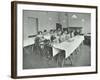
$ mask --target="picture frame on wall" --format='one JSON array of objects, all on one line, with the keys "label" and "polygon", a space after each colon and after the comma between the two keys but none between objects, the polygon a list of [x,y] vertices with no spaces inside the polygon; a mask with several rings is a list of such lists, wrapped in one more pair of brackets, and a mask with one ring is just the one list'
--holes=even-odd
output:
[{"label": "picture frame on wall", "polygon": [[97,6],[85,5],[80,5],[51,3],[34,2],[16,1],[12,1],[11,4],[11,77],[14,78],[28,78],[41,77],[60,76],[71,75],[90,74],[97,73],[97,22]]}]

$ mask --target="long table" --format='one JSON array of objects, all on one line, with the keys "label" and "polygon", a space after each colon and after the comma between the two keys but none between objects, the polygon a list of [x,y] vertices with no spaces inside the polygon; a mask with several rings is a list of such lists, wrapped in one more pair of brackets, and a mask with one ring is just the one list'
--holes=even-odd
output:
[{"label": "long table", "polygon": [[[64,50],[65,52],[65,56],[63,60],[62,59],[61,60],[59,55],[57,59],[57,63],[59,66],[59,60],[60,58],[60,64],[63,68],[65,60],[67,59],[68,60],[69,58],[71,66],[73,63],[71,57],[71,56],[75,50],[77,50],[83,42],[84,38],[84,36],[76,36],[72,38],[70,38],[70,39],[63,42],[57,44],[53,44],[53,48],[52,46],[53,50],[53,56],[57,56],[55,55],[59,54],[59,51]],[[60,52],[60,54],[61,54],[61,53]]]},{"label": "long table", "polygon": [[[31,37],[33,38],[26,38],[28,39],[24,40],[24,44],[23,45],[24,47],[29,46],[35,43],[35,41],[34,41],[36,37]],[[51,35],[44,35],[45,40],[46,39],[49,39],[50,41]]]},{"label": "long table", "polygon": [[83,42],[84,38],[84,36],[76,36],[72,38],[70,38],[70,39],[65,41],[61,43],[55,44],[53,44],[53,56],[55,56],[59,51],[60,50],[65,50],[65,56],[66,58],[70,56],[74,51],[74,50],[78,48],[81,43]]},{"label": "long table", "polygon": [[[66,58],[71,55],[74,50],[79,47],[79,45],[83,42],[84,38],[84,36],[76,36],[72,38],[70,38],[70,39],[65,41],[61,43],[59,43],[53,44],[53,55],[54,57],[57,53],[58,55],[59,50],[65,50],[66,56],[65,54]],[[35,36],[34,38],[30,38],[26,40],[24,40],[24,47],[34,44],[34,42]]]},{"label": "long table", "polygon": [[[65,40],[65,41],[60,43],[56,43],[52,44],[52,50],[53,48],[52,52],[53,51],[52,53],[54,58],[58,53],[59,55],[59,51],[64,50],[65,54],[64,52],[65,56],[64,60],[65,59],[69,59],[71,63],[72,66],[71,53],[72,55],[74,51],[78,48],[79,48],[81,43],[83,43],[84,37],[85,36],[82,36],[78,35],[80,36],[75,36],[75,37],[68,39],[70,40]],[[34,38],[30,38],[26,40],[24,40],[24,47],[34,44],[34,42],[35,36]],[[49,39],[49,37],[47,36],[44,37],[47,39]],[[63,64],[63,60],[61,63],[62,67],[64,63]],[[59,63],[57,60],[57,65]],[[59,59],[58,58],[58,60],[59,60]]]},{"label": "long table", "polygon": [[34,39],[35,41],[35,37],[32,38],[29,38],[25,40],[24,41],[23,47],[29,46],[35,43]]}]

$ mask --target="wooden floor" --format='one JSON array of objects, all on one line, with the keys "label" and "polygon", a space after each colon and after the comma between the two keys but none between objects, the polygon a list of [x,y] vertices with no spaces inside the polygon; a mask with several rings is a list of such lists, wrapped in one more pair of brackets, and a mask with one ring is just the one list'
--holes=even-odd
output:
[{"label": "wooden floor", "polygon": [[[60,67],[56,64],[58,63],[54,60],[48,60],[47,58],[43,57],[40,56],[33,53],[31,48],[33,47],[31,46],[27,46],[29,47],[26,47],[22,50],[24,51],[23,56],[23,69],[29,69],[44,68],[53,68]],[[91,56],[90,47],[86,45],[83,44],[83,45],[78,53],[79,54],[74,54],[72,57],[72,65],[70,65],[70,60],[66,60],[64,64],[64,67],[69,67],[84,66],[90,66],[91,64],[91,57],[90,59]]]}]

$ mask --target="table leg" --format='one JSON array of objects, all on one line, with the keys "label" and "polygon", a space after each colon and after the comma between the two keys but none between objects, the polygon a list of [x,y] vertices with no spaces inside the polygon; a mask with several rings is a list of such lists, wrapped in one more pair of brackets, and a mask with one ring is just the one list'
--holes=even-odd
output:
[{"label": "table leg", "polygon": [[68,58],[72,66],[72,60],[70,56]]},{"label": "table leg", "polygon": [[65,62],[65,52],[66,51],[62,50],[57,54],[56,58],[57,56],[57,65],[61,67],[63,67]]}]

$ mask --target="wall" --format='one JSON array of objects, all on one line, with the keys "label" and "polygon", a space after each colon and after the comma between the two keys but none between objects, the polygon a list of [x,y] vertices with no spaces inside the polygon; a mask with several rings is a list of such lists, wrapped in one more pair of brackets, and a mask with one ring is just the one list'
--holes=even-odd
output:
[{"label": "wall", "polygon": [[[25,40],[31,35],[36,35],[37,33],[38,23],[38,19],[36,17],[30,16],[28,16],[31,15],[26,12],[28,11],[23,11],[23,39]],[[28,15],[27,15],[27,14],[28,14]]]},{"label": "wall", "polygon": [[[27,39],[29,35],[32,35],[33,34],[34,35],[34,33],[33,32],[36,32],[35,34],[37,34],[36,30],[33,30],[33,32],[32,32],[32,30],[29,28],[29,24],[28,24],[28,17],[37,18],[38,19],[38,26],[37,26],[38,27],[38,31],[44,31],[45,29],[49,31],[50,29],[55,29],[56,28],[56,23],[58,22],[58,23],[61,23],[63,28],[67,28],[67,27],[82,27],[83,29],[82,29],[82,33],[90,33],[91,32],[91,21],[90,20],[92,20],[90,18],[91,17],[91,14],[88,13],[72,13],[72,12],[70,13],[70,12],[67,13],[67,12],[66,13],[62,13],[62,12],[50,12],[50,11],[47,12],[47,11],[31,11],[31,10],[24,10],[24,15],[23,18],[24,18],[24,39]],[[29,32],[32,32],[32,33],[29,33]],[[74,15],[74,17],[72,17]],[[75,18],[76,15],[76,18]]]},{"label": "wall", "polygon": [[[82,27],[83,29],[83,33],[90,33],[91,31],[91,21],[90,17],[91,19],[91,14],[87,13],[69,13],[68,15],[68,19],[69,27]],[[72,17],[73,15],[74,17]],[[75,17],[75,16],[76,16],[77,17]]]},{"label": "wall", "polygon": [[[16,79],[12,79],[10,78],[11,62],[11,0],[0,0],[0,80],[14,80]],[[98,74],[94,74],[82,75],[64,76],[60,77],[49,77],[41,78],[37,78],[17,79],[20,80],[100,80],[100,54],[98,54]],[[99,21],[100,23],[100,15],[99,17],[100,11],[100,0],[29,0],[31,1],[46,2],[57,3],[72,4],[88,5],[97,5],[98,7],[98,26],[100,26]],[[100,48],[100,37],[99,35],[98,38],[98,48]],[[98,34],[100,35],[100,27],[98,27]],[[98,53],[100,53],[100,49],[98,49]]]},{"label": "wall", "polygon": [[61,13],[63,14],[59,13],[59,23],[61,23],[63,28],[67,28],[68,26],[68,16],[66,14],[68,13]]},{"label": "wall", "polygon": [[[45,29],[49,31],[49,30],[54,29],[56,29],[56,24],[57,22],[61,23],[63,28],[66,28],[67,26],[67,16],[65,16],[65,13],[59,12],[54,12],[40,11],[25,10],[24,10],[23,14],[24,14],[23,18],[24,22],[23,21],[24,33],[24,39],[27,39],[30,34],[33,35],[31,34],[35,35],[32,33],[28,33],[31,32],[32,32],[30,28],[29,27],[28,21],[28,17],[37,18],[38,20],[38,31],[42,31],[42,33]],[[37,32],[35,31],[33,30],[33,32]]]},{"label": "wall", "polygon": [[[25,13],[24,17],[27,17],[25,18],[30,17],[38,18],[38,27],[39,31],[43,31],[45,29],[50,30],[51,29],[55,29],[56,23],[58,18],[57,17],[57,13],[55,12],[49,12],[35,11],[23,11],[25,12],[24,15]],[[24,25],[25,29],[27,26]],[[28,20],[24,21],[27,22],[27,21]]]},{"label": "wall", "polygon": [[[28,29],[29,31],[28,27],[29,29],[28,25],[29,26],[27,22],[28,22],[28,19],[26,18],[31,17],[39,19],[38,20],[38,24],[37,28],[38,26],[38,31],[42,31],[42,33],[45,29],[49,31],[51,29],[55,29],[56,28],[56,24],[58,21],[58,17],[56,12],[50,12],[36,11],[24,11],[24,39],[27,39],[30,34],[26,33],[29,32]],[[31,33],[31,34],[35,35],[32,33]],[[34,33],[34,30],[33,31]]]}]

